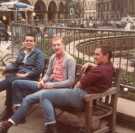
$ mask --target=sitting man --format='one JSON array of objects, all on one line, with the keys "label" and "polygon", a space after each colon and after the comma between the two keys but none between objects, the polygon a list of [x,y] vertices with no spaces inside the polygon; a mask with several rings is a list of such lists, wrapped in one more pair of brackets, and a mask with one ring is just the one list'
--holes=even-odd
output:
[{"label": "sitting man", "polygon": [[75,86],[74,89],[71,89],[67,88],[42,90],[36,93],[26,96],[23,101],[20,107],[12,116],[8,121],[5,121],[1,122],[0,133],[7,133],[8,129],[14,124],[18,124],[21,119],[24,118],[30,106],[36,102],[37,100],[36,96],[37,96],[43,110],[44,117],[45,119],[45,132],[43,133],[55,133],[57,132],[56,127],[56,120],[55,115],[54,106],[58,106],[73,107],[78,109],[83,110],[84,106],[83,99],[86,94],[93,93],[98,93],[106,91],[112,85],[113,67],[113,66],[110,61],[112,55],[110,50],[108,48],[104,47],[100,47],[95,49],[95,62],[97,66],[92,66],[90,70],[89,68],[84,74],[83,73],[79,81]]},{"label": "sitting man", "polygon": [[[26,34],[24,39],[23,46],[18,53],[18,55],[15,62],[12,64],[8,65],[7,69],[8,68],[6,73],[5,74],[6,78],[4,80],[0,80],[0,91],[6,90],[7,93],[6,98],[6,108],[4,112],[1,117],[2,121],[4,119],[8,119],[12,114],[12,82],[16,80],[17,79],[35,80],[38,80],[41,72],[43,71],[44,67],[44,56],[43,52],[35,47],[36,46],[36,42],[34,34]],[[14,67],[14,72],[13,70]],[[12,68],[12,73],[11,71]]]},{"label": "sitting man", "polygon": [[43,89],[61,88],[66,88],[64,87],[72,88],[75,80],[75,75],[76,63],[73,57],[67,53],[64,49],[64,43],[62,38],[60,37],[53,37],[52,42],[52,49],[53,49],[55,53],[50,57],[50,59],[47,71],[43,78],[39,82],[35,81],[22,80],[18,80],[14,81],[12,85],[13,91],[13,96],[14,94],[13,101],[13,108],[15,109],[19,107],[22,101],[23,97],[30,94],[40,90],[40,89],[45,88]]}]

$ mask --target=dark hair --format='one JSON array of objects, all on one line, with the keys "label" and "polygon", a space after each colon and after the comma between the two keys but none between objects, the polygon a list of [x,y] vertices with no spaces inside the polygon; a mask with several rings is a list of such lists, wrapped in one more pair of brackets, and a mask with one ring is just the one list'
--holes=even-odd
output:
[{"label": "dark hair", "polygon": [[26,36],[29,36],[34,38],[35,41],[36,39],[35,40],[36,37],[34,33],[26,33],[24,37],[24,40]]},{"label": "dark hair", "polygon": [[103,53],[103,55],[109,54],[108,55],[109,62],[111,60],[112,56],[112,50],[107,46],[100,46],[97,48],[101,48],[101,52]]}]

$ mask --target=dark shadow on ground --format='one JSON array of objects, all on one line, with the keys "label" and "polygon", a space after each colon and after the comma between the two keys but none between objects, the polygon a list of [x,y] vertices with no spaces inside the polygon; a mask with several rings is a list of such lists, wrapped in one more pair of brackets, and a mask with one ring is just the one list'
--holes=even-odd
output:
[{"label": "dark shadow on ground", "polygon": [[85,129],[80,128],[76,127],[74,127],[67,125],[64,124],[59,122],[57,126],[58,128],[58,133],[86,133]]}]

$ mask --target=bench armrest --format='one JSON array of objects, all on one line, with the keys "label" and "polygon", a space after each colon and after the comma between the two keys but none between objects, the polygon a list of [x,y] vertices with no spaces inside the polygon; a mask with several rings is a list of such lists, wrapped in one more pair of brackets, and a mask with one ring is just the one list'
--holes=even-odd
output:
[{"label": "bench armrest", "polygon": [[117,87],[113,87],[109,89],[105,92],[104,93],[90,94],[85,95],[84,100],[85,102],[94,101],[92,100],[97,100],[106,96],[117,94],[119,90],[118,89]]}]

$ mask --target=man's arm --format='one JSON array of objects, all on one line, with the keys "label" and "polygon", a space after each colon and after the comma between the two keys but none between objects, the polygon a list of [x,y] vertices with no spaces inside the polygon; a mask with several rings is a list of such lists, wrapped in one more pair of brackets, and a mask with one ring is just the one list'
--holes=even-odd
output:
[{"label": "man's arm", "polygon": [[79,80],[75,85],[74,88],[81,88],[81,85]]},{"label": "man's arm", "polygon": [[68,75],[66,76],[68,76],[66,80],[57,82],[52,82],[46,83],[46,87],[49,88],[59,88],[68,87],[72,87],[75,81],[75,74],[76,68],[76,64],[75,60],[71,58],[71,59],[68,60],[67,65],[66,72],[67,70]]},{"label": "man's arm", "polygon": [[27,76],[25,77],[30,77],[28,78],[39,76],[37,75],[41,75],[39,74],[43,71],[44,67],[44,54],[42,52],[38,52],[37,55],[37,57],[34,65],[35,65],[33,69],[31,70],[33,71],[31,71],[26,74]]},{"label": "man's arm", "polygon": [[16,73],[18,69],[18,67],[21,61],[21,59],[23,56],[21,52],[19,51],[16,56],[16,57],[15,61],[7,64],[6,65],[3,71],[3,75],[4,74],[12,72]]},{"label": "man's arm", "polygon": [[93,63],[85,63],[82,67],[82,72],[86,72],[89,67],[92,69],[96,67],[97,65]]},{"label": "man's arm", "polygon": [[16,63],[16,67],[17,66],[21,65],[25,55],[23,51],[22,53],[22,49],[20,49],[17,54],[16,59],[14,63],[15,65]]},{"label": "man's arm", "polygon": [[28,76],[28,73],[16,73],[16,76],[22,78],[24,78]]},{"label": "man's arm", "polygon": [[103,77],[101,70],[97,68],[95,68],[86,73],[82,74],[81,78],[80,79],[80,88],[84,89],[88,88],[88,87],[93,85],[93,83],[94,83]]}]

